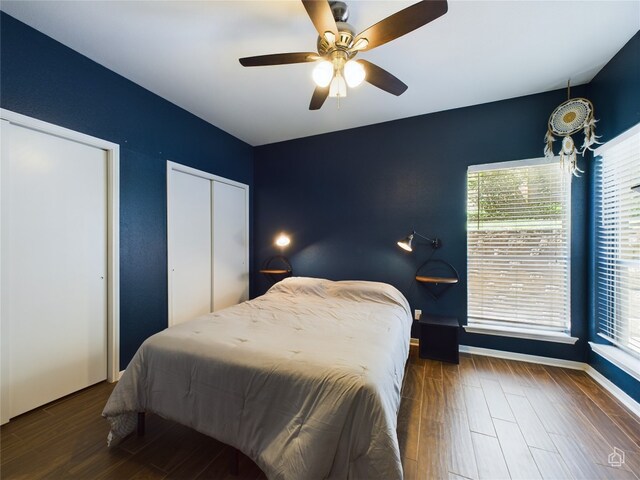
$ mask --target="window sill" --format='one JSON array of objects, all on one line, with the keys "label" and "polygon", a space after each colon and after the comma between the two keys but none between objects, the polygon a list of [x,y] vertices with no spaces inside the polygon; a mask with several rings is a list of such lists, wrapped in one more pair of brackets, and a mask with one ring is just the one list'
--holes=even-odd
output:
[{"label": "window sill", "polygon": [[617,347],[610,345],[606,345],[589,342],[592,351],[622,370],[640,382],[640,361]]},{"label": "window sill", "polygon": [[465,332],[477,334],[502,336],[542,341],[569,344],[575,344],[578,338],[560,332],[544,331],[500,326],[478,325],[464,325]]}]

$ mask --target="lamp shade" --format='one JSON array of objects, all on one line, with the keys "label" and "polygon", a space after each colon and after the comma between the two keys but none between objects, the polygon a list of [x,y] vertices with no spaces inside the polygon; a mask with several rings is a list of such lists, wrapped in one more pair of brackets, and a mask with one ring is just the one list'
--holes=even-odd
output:
[{"label": "lamp shade", "polygon": [[345,63],[344,70],[344,75],[347,85],[351,88],[357,87],[364,81],[366,74],[364,67],[361,64],[354,60],[351,60]]},{"label": "lamp shade", "polygon": [[323,61],[318,63],[312,72],[313,79],[317,86],[322,87],[328,86],[331,82],[334,74],[333,67],[332,63],[328,61]]},{"label": "lamp shade", "polygon": [[290,240],[289,236],[284,233],[280,233],[282,234],[279,234],[275,241],[275,244],[280,247],[285,247],[289,245],[290,244]]},{"label": "lamp shade", "polygon": [[346,83],[344,77],[338,71],[331,81],[330,86],[329,96],[333,98],[338,97],[346,97],[347,95]]},{"label": "lamp shade", "polygon": [[412,243],[414,236],[415,235],[411,234],[410,235],[399,241],[397,243],[398,246],[407,251],[411,252],[413,251],[412,244]]}]

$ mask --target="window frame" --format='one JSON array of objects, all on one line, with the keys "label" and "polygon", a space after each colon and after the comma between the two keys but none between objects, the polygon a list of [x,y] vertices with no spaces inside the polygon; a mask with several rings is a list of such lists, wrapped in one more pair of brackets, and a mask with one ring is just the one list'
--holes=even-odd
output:
[{"label": "window frame", "polygon": [[[603,164],[606,160],[606,152],[622,143],[640,136],[640,122],[626,131],[597,148],[594,153],[594,247],[593,251],[594,273],[594,316],[596,332],[599,342],[589,342],[592,350],[605,359],[640,381],[640,352],[631,352],[632,349],[603,332],[607,327],[603,325],[611,320],[602,316],[600,303],[604,294],[601,287],[603,270],[608,270],[600,266],[600,261],[605,259],[605,255],[601,254],[601,248],[599,244],[603,237],[600,215],[606,202],[611,202],[610,198],[604,198],[601,185]],[[614,304],[610,308],[617,312],[620,307]],[[606,298],[606,302],[612,302],[611,298]],[[607,233],[609,234],[612,227],[608,227]],[[620,229],[620,225],[616,225],[616,229]],[[611,275],[611,272],[607,271],[606,275]],[[636,193],[640,200],[640,194]],[[619,281],[618,276],[614,279]],[[615,215],[619,213],[617,209]],[[630,260],[620,260],[624,262]]]},{"label": "window frame", "polygon": [[[579,339],[570,335],[571,329],[571,183],[569,177],[570,173],[563,172],[566,190],[565,196],[566,217],[562,219],[564,223],[566,240],[566,282],[564,294],[565,308],[567,316],[566,321],[561,331],[550,326],[518,325],[506,321],[502,324],[498,321],[493,324],[472,322],[469,309],[471,293],[467,284],[467,313],[468,323],[464,327],[466,332],[479,334],[504,336],[569,344],[573,344]],[[469,205],[469,174],[498,170],[504,170],[555,164],[561,169],[559,158],[549,159],[545,157],[529,159],[476,165],[469,166],[467,170],[467,190],[466,194],[467,210],[467,269],[469,269]]]}]

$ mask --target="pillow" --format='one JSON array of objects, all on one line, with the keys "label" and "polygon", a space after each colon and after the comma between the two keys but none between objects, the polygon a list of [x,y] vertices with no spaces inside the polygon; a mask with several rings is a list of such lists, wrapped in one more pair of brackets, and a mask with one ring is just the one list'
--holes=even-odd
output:
[{"label": "pillow", "polygon": [[338,281],[331,282],[326,286],[327,294],[330,296],[356,301],[362,301],[397,305],[405,309],[410,316],[411,310],[408,302],[402,293],[392,286],[388,284],[380,282],[362,281]]},{"label": "pillow", "polygon": [[311,295],[324,298],[327,296],[326,291],[326,285],[332,283],[331,281],[324,279],[305,277],[288,277],[277,283],[270,288],[267,293],[281,293],[297,295]]}]

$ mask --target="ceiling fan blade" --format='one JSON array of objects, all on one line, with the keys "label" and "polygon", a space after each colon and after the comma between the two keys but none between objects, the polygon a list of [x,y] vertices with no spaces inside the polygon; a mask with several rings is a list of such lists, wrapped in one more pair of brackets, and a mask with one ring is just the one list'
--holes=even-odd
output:
[{"label": "ceiling fan blade", "polygon": [[329,92],[329,86],[324,87],[316,87],[312,96],[312,98],[309,106],[309,110],[316,110],[320,109],[328,96]]},{"label": "ceiling fan blade", "polygon": [[324,37],[325,32],[329,31],[333,33],[336,38],[337,36],[337,27],[328,1],[324,0],[301,0],[313,24],[321,37]]},{"label": "ceiling fan blade", "polygon": [[363,48],[359,50],[370,50],[402,36],[416,29],[421,27],[445,14],[448,10],[447,0],[423,0],[392,15],[384,19],[363,31],[354,40],[354,45],[361,39],[366,39],[369,43]]},{"label": "ceiling fan blade", "polygon": [[249,57],[241,58],[239,60],[242,65],[246,67],[276,65],[300,63],[317,61],[320,57],[316,53],[310,52],[297,52],[293,53],[289,53],[273,54]]},{"label": "ceiling fan blade", "polygon": [[365,81],[385,91],[394,95],[399,96],[407,90],[408,86],[401,81],[396,77],[380,67],[368,61],[360,59],[358,63],[362,64],[366,72]]}]

